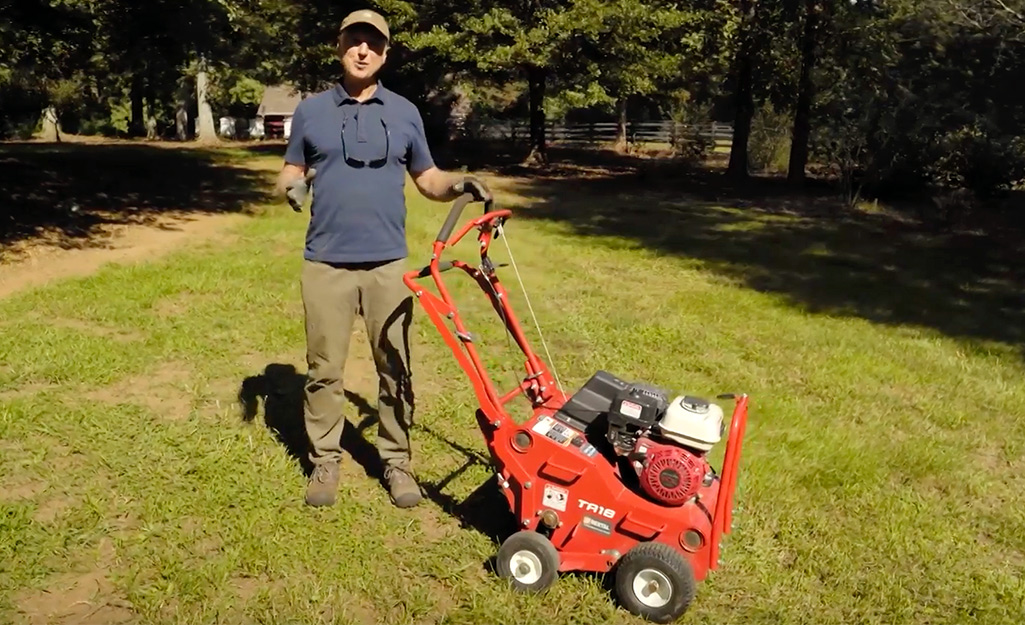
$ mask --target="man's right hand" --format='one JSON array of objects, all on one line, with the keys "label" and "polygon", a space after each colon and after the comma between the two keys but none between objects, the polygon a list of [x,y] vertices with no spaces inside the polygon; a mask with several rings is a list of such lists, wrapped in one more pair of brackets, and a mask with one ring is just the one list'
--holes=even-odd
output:
[{"label": "man's right hand", "polygon": [[316,175],[316,170],[312,168],[306,172],[304,177],[295,179],[286,184],[285,189],[285,195],[290,205],[295,212],[301,212],[309,190],[309,184]]},{"label": "man's right hand", "polygon": [[467,175],[452,185],[452,190],[457,194],[470,193],[475,201],[483,202],[492,200],[492,195],[486,184],[480,179],[475,176]]}]

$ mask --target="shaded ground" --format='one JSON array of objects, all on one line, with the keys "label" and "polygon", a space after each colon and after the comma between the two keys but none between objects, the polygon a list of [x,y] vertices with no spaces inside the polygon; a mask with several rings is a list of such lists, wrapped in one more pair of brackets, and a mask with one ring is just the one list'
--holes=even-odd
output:
[{"label": "shaded ground", "polygon": [[[761,180],[739,188],[729,186],[718,173],[677,171],[671,178],[655,164],[638,168],[625,164],[617,169],[567,165],[556,168],[554,176],[522,178],[508,188],[522,198],[516,214],[522,218],[564,222],[577,234],[626,238],[647,250],[689,258],[751,288],[783,297],[790,304],[814,313],[859,317],[878,323],[918,326],[935,329],[949,336],[980,341],[994,341],[1025,348],[1025,238],[1022,230],[1008,223],[990,231],[923,222],[907,213],[860,211],[845,209],[828,186],[823,185],[797,197],[779,181]],[[584,183],[588,193],[578,193]]]},{"label": "shaded ground", "polygon": [[[518,216],[568,222],[576,233],[628,237],[647,249],[696,259],[760,291],[779,294],[795,305],[813,312],[856,316],[878,322],[929,327],[955,337],[1025,345],[1025,237],[1021,226],[1004,221],[957,229],[914,218],[922,210],[904,208],[901,214],[852,211],[842,207],[832,186],[814,180],[798,195],[778,180],[757,179],[739,186],[729,184],[717,169],[686,169],[680,163],[612,152],[551,147],[551,166],[542,171],[519,164],[524,154],[513,149],[449,146],[436,154],[440,166],[483,172],[523,197]],[[17,254],[26,242],[41,241],[67,249],[117,247],[110,229],[133,224],[164,227],[172,217],[180,238],[188,238],[206,226],[184,223],[198,215],[240,213],[249,205],[267,199],[266,172],[232,163],[220,152],[158,144],[117,142],[110,144],[0,144],[0,260]],[[240,152],[263,156],[281,156],[284,142],[232,145]],[[46,263],[30,267],[36,282],[47,279]],[[72,257],[60,262],[88,269],[89,261]]]},{"label": "shaded ground", "polygon": [[7,257],[20,251],[19,243],[39,239],[64,248],[83,248],[106,244],[105,238],[96,236],[111,226],[131,224],[156,225],[169,215],[237,213],[266,197],[265,174],[253,169],[234,165],[216,152],[178,146],[125,142],[72,144],[18,143],[0,144],[0,248]]},{"label": "shaded ground", "polygon": [[[290,456],[298,461],[307,475],[313,470],[307,457],[308,441],[303,420],[303,388],[306,377],[291,364],[269,363],[261,373],[247,378],[240,384],[238,397],[243,410],[243,420],[250,423],[262,413],[263,424],[271,431]],[[427,436],[441,441],[465,461],[459,468],[437,482],[421,481],[422,492],[445,512],[459,521],[461,526],[472,528],[495,540],[501,541],[516,529],[506,501],[499,491],[495,477],[480,485],[469,497],[461,501],[444,492],[448,484],[474,465],[490,465],[490,460],[485,455],[454,442],[444,435],[425,425],[414,424],[412,436]],[[378,412],[374,404],[358,392],[346,389],[346,398],[358,409],[359,423],[347,421],[341,439],[343,451],[359,465],[368,477],[383,481],[383,468],[377,451],[362,433],[377,424]]]},{"label": "shaded ground", "polygon": [[[832,186],[814,180],[798,195],[777,180],[758,179],[740,186],[729,184],[717,169],[693,170],[669,161],[602,151],[551,147],[551,166],[542,171],[520,165],[523,154],[513,149],[450,147],[437,152],[438,165],[513,179],[510,190],[525,197],[518,213],[524,217],[568,222],[580,234],[626,236],[648,249],[694,258],[760,291],[776,293],[808,311],[857,316],[877,322],[925,326],[956,337],[1025,345],[1025,269],[1023,228],[1005,222],[955,230],[941,223],[916,220],[916,208],[888,214],[844,210]],[[130,224],[165,226],[169,217],[179,218],[176,227],[184,239],[202,225],[182,225],[181,217],[242,212],[247,205],[267,199],[266,172],[230,163],[221,152],[144,143],[105,144],[0,144],[0,261],[17,253],[22,243],[39,240],[65,248],[115,248],[110,228]],[[281,156],[284,142],[233,145],[240,152],[263,156]],[[46,266],[32,267],[32,275],[45,281]],[[598,195],[605,201],[580,200]],[[581,184],[588,185],[587,193],[578,193]]]}]

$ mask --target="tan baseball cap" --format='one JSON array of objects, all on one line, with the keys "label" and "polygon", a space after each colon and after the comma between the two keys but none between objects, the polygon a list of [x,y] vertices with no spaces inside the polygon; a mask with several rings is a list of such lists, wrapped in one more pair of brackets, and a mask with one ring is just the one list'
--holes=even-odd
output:
[{"label": "tan baseball cap", "polygon": [[390,33],[388,25],[384,17],[375,11],[365,9],[352,12],[343,19],[339,30],[340,32],[355,24],[367,24],[372,26],[382,33],[386,39],[390,39]]}]

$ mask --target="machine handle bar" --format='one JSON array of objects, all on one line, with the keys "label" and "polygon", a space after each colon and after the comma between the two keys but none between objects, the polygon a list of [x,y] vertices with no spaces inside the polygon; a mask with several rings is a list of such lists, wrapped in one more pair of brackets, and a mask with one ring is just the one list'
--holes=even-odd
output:
[{"label": "machine handle bar", "polygon": [[[462,213],[465,208],[473,199],[473,195],[468,193],[463,193],[454,203],[436,239],[437,242],[443,242],[447,241],[460,218]],[[486,200],[484,208],[484,213],[489,212],[494,200]]]}]

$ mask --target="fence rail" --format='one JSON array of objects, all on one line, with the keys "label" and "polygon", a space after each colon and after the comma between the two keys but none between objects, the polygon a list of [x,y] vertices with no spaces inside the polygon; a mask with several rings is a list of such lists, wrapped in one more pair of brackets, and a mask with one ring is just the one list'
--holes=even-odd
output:
[{"label": "fence rail", "polygon": [[[728,142],[732,140],[733,130],[730,124],[712,122],[701,124],[687,125],[667,120],[648,122],[628,122],[626,130],[627,140],[633,143],[673,143],[681,137],[696,136],[716,142]],[[574,123],[548,122],[546,126],[546,136],[549,141],[559,142],[600,144],[615,142],[618,132],[618,124],[614,122],[578,122]],[[529,123],[524,120],[488,122],[472,129],[463,127],[457,128],[466,135],[480,138],[518,140],[529,138]]]}]

